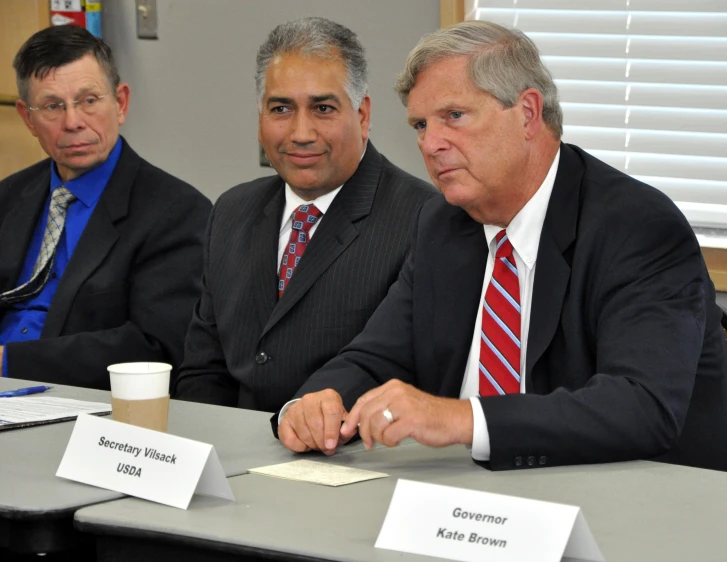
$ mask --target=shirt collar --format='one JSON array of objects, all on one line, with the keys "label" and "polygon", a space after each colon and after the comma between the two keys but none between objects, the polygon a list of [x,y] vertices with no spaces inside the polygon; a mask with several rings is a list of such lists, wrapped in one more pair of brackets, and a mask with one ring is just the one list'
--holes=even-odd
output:
[{"label": "shirt collar", "polygon": [[283,225],[292,215],[299,206],[309,204],[314,204],[323,215],[325,215],[332,202],[343,186],[340,186],[332,191],[311,201],[304,200],[295,193],[290,186],[286,183],[285,188],[286,203],[283,218],[284,218]]},{"label": "shirt collar", "polygon": [[99,165],[78,177],[65,183],[61,180],[57,172],[55,162],[51,161],[51,175],[50,188],[51,192],[58,187],[62,185],[66,187],[84,206],[89,207],[94,205],[104,190],[118,162],[122,146],[120,136],[114,147],[105,161]]},{"label": "shirt collar", "polygon": [[[313,204],[324,216],[333,201],[342,188],[344,184],[312,201],[308,201],[304,200],[297,195],[290,186],[286,182],[285,187],[285,195],[286,203],[283,216],[283,223],[281,226],[281,231],[294,212],[300,205]],[[367,141],[360,159],[362,160],[368,146],[368,141]]]},{"label": "shirt collar", "polygon": [[[538,250],[540,238],[550,198],[554,185],[558,167],[560,154],[559,148],[542,184],[531,198],[512,220],[506,229],[508,237],[515,251],[520,257],[523,263],[530,269],[534,268]],[[492,243],[497,233],[503,229],[499,226],[485,224],[484,228],[488,246],[492,252]]]}]

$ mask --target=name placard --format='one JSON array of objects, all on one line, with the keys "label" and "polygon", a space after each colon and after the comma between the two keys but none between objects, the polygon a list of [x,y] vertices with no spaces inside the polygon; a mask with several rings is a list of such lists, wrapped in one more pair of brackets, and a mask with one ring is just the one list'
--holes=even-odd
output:
[{"label": "name placard", "polygon": [[104,488],[179,508],[186,509],[195,493],[223,498],[236,501],[222,468],[215,449],[211,445],[98,417],[83,414],[79,415],[56,476]]},{"label": "name placard", "polygon": [[579,507],[571,506],[399,479],[375,547],[468,562],[486,560],[496,562],[519,562],[525,560],[537,560],[541,562],[559,562],[563,556],[596,562],[605,562]]}]

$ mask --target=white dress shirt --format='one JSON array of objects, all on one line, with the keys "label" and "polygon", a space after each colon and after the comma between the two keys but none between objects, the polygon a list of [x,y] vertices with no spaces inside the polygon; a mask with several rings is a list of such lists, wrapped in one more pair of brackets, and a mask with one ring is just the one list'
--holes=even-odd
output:
[{"label": "white dress shirt", "polygon": [[322,215],[318,221],[314,224],[308,232],[308,243],[312,239],[313,235],[324,218],[327,211],[336,196],[341,191],[342,185],[332,191],[312,201],[305,201],[294,192],[286,182],[285,187],[285,195],[286,203],[282,217],[281,228],[280,227],[277,262],[279,270],[283,255],[288,244],[292,229],[292,220],[294,212],[302,205],[315,205]]},{"label": "white dress shirt", "polygon": [[[559,149],[543,182],[537,191],[512,220],[506,230],[508,238],[513,247],[513,253],[517,267],[520,290],[521,319],[520,392],[525,393],[526,357],[532,294],[535,275],[536,261],[542,229],[557,171],[560,154]],[[494,269],[495,247],[495,237],[502,227],[484,224],[483,226],[489,250],[478,312],[473,332],[472,342],[461,389],[460,398],[469,398],[472,406],[474,422],[473,432],[472,457],[477,460],[486,461],[490,459],[490,440],[485,417],[479,397],[479,366],[482,314],[484,297]]]}]

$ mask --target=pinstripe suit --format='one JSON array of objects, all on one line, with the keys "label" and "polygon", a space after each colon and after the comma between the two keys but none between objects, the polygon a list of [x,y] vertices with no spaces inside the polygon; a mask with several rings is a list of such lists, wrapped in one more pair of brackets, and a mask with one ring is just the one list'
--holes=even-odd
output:
[{"label": "pinstripe suit", "polygon": [[210,219],[206,241],[204,291],[195,309],[186,340],[184,362],[175,389],[175,398],[274,412],[292,397],[307,378],[357,335],[396,279],[408,249],[413,226],[420,206],[437,193],[432,186],[396,168],[369,144],[360,166],[339,192],[321,222],[280,301],[277,296],[277,259],[278,237],[285,202],[284,181],[278,176],[262,178],[232,188],[217,201]]}]

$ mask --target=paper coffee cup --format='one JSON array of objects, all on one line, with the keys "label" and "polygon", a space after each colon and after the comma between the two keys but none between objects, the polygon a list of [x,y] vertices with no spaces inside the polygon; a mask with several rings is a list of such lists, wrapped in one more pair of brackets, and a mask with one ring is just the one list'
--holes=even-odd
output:
[{"label": "paper coffee cup", "polygon": [[169,386],[171,365],[164,363],[139,362],[135,363],[114,364],[108,367],[110,377],[112,401],[112,416],[113,420],[160,431],[166,431],[167,426],[169,403]]},{"label": "paper coffee cup", "polygon": [[164,363],[134,362],[136,363],[125,363],[112,365],[107,368],[110,374],[111,391],[112,397],[125,400],[143,400],[159,398],[169,395],[169,388],[171,365]]}]

